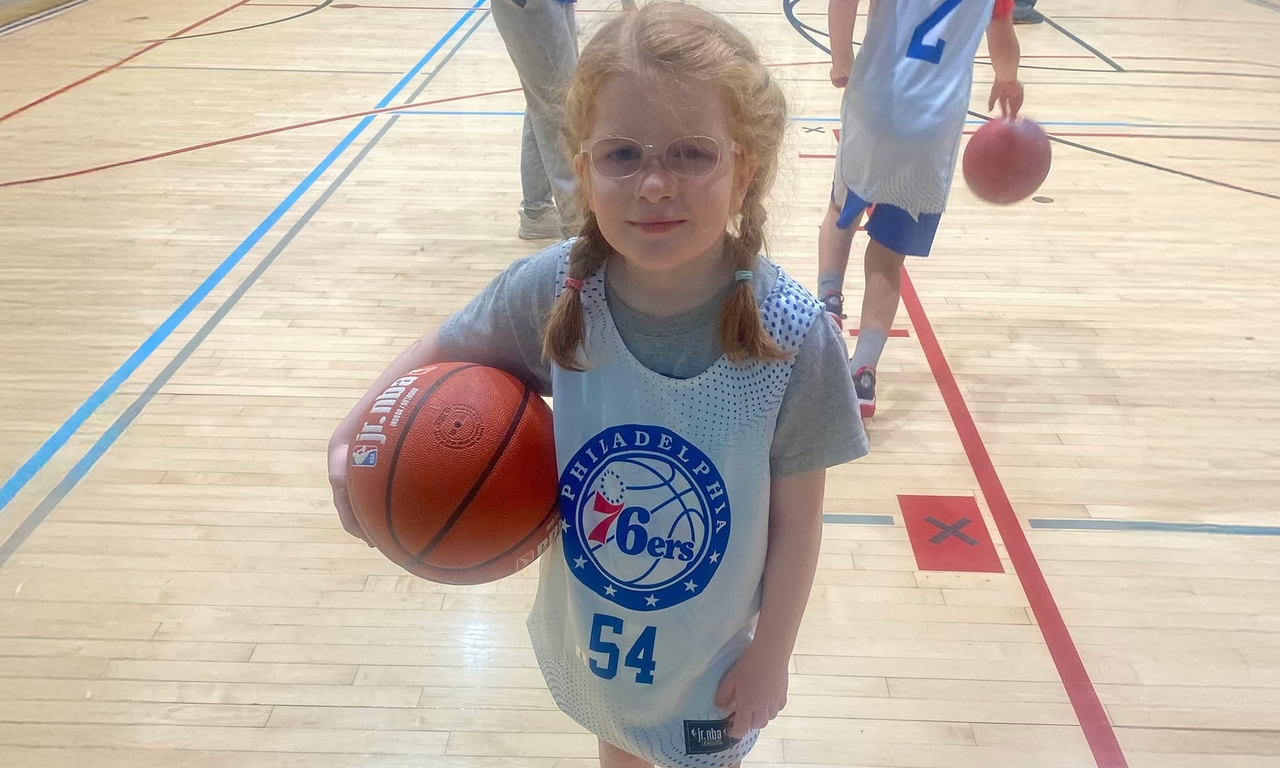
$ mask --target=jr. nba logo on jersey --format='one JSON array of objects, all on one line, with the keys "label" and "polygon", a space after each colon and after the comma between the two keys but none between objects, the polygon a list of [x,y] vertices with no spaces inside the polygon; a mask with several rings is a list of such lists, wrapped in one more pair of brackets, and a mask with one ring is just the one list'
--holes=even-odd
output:
[{"label": "jr. nba logo on jersey", "polygon": [[700,450],[667,428],[643,425],[627,425],[608,428],[583,444],[562,473],[560,494],[564,550],[569,569],[585,586],[616,604],[633,610],[653,611],[671,607],[701,594],[710,582],[726,552],[731,529],[729,497],[719,470]]}]

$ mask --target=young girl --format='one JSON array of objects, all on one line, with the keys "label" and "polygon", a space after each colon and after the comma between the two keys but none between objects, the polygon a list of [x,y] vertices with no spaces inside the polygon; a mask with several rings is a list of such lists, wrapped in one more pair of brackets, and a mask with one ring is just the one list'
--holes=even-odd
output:
[{"label": "young girl", "polygon": [[465,360],[507,369],[554,398],[562,535],[540,559],[539,592],[527,625],[538,661],[559,708],[599,737],[603,768],[737,766],[758,733],[785,705],[790,657],[814,575],[820,545],[825,469],[867,453],[842,339],[816,299],[760,254],[766,215],[763,203],[775,173],[786,120],[784,98],[747,38],[717,17],[687,5],[653,3],[607,22],[584,49],[567,100],[567,133],[582,191],[585,225],[580,237],[513,264],[464,309],[401,355],[337,431],[331,443],[330,473],[346,529],[360,535],[345,501],[346,450],[368,405],[401,371],[438,361]]}]

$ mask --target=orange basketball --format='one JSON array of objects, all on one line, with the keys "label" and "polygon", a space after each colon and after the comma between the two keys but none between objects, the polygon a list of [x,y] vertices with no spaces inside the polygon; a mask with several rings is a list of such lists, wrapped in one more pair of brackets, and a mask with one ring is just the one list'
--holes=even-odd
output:
[{"label": "orange basketball", "polygon": [[989,121],[975,132],[965,149],[963,160],[963,175],[970,189],[981,199],[999,205],[1006,205],[1018,202],[1032,195],[1046,179],[1051,165],[1051,144],[1045,133],[1035,121],[1023,118],[1013,120],[998,118]]},{"label": "orange basketball", "polygon": [[396,381],[374,402],[349,453],[348,490],[353,509],[369,540],[387,557],[414,575],[438,583],[471,584],[493,581],[514,573],[534,561],[558,534],[557,479],[552,413],[543,400],[514,376],[499,370],[469,363],[444,363],[412,370]]}]

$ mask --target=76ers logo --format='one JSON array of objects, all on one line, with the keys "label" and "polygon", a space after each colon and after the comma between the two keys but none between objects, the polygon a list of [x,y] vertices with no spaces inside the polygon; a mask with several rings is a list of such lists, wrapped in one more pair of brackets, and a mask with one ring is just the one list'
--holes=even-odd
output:
[{"label": "76ers logo", "polygon": [[652,611],[671,607],[702,593],[715,574],[728,546],[731,518],[728,494],[719,471],[704,453],[667,428],[643,425],[624,425],[607,429],[587,441],[568,463],[562,475],[560,494],[564,550],[569,568],[586,587],[614,603],[633,610]]}]

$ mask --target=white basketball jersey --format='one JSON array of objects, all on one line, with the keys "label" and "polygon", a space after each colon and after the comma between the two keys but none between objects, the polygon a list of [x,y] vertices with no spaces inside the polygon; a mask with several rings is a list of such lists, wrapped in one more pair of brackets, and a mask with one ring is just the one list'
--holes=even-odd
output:
[{"label": "white basketball jersey", "polygon": [[[792,360],[735,365],[723,357],[703,373],[690,379],[671,379],[647,369],[627,351],[607,308],[603,267],[581,288],[589,369],[581,374],[553,367],[557,456],[561,474],[561,535],[542,556],[538,595],[528,623],[533,646],[549,688],[558,706],[584,727],[615,746],[667,768],[709,768],[737,763],[755,745],[756,731],[739,741],[727,737],[730,713],[715,707],[714,696],[723,675],[752,642],[768,538],[771,443],[781,403],[793,365]],[[785,350],[795,352],[822,311],[811,295],[777,268],[762,261],[759,267],[775,270],[778,279],[760,309],[772,336]]]},{"label": "white basketball jersey", "polygon": [[971,93],[974,55],[991,20],[995,0],[874,0],[862,46],[857,54],[843,100],[839,171],[845,186],[866,201],[898,206],[917,218],[921,213],[941,213],[945,209]]}]

